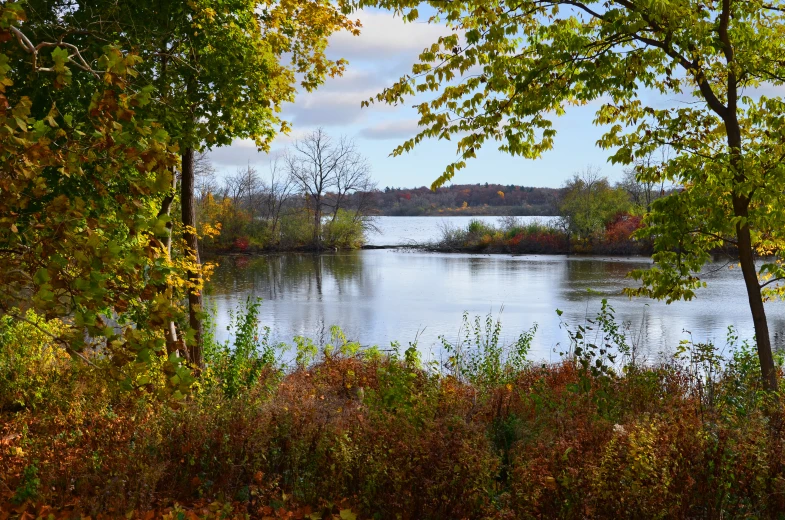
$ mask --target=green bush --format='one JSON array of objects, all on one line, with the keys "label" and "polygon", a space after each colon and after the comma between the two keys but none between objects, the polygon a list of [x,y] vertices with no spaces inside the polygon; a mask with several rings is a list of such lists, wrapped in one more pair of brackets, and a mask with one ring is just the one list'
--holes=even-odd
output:
[{"label": "green bush", "polygon": [[64,331],[65,327],[59,320],[46,320],[32,311],[28,311],[20,320],[7,315],[0,318],[0,410],[13,410],[27,408],[34,408],[52,398],[57,393],[57,389],[72,377],[71,370],[73,361],[58,342],[54,339]]},{"label": "green bush", "polygon": [[276,373],[280,372],[278,354],[287,347],[281,344],[273,344],[270,340],[270,327],[265,327],[260,332],[259,321],[259,309],[261,305],[261,299],[248,297],[244,307],[230,312],[230,323],[227,329],[234,332],[233,340],[219,343],[214,340],[214,334],[209,323],[204,347],[205,361],[209,371],[205,381],[219,384],[227,397],[232,398],[256,385],[264,372]]},{"label": "green bush", "polygon": [[294,248],[313,243],[313,218],[306,210],[297,210],[284,213],[281,217],[280,224],[280,246],[284,248]]},{"label": "green bush", "polygon": [[473,322],[469,321],[468,313],[465,312],[458,340],[453,344],[443,336],[439,337],[443,348],[448,355],[448,368],[454,376],[473,385],[482,391],[489,391],[509,383],[515,376],[530,365],[527,357],[537,328],[536,324],[530,329],[521,333],[513,344],[506,345],[501,343],[502,326],[500,317],[494,320],[492,314],[488,314],[483,322],[480,316],[475,316]]},{"label": "green bush", "polygon": [[493,226],[488,224],[481,220],[477,219],[472,219],[467,226],[467,230],[469,234],[473,235],[482,236],[487,234],[491,235],[495,234],[496,230]]},{"label": "green bush", "polygon": [[326,247],[342,249],[350,249],[360,247],[364,241],[364,219],[350,211],[339,210],[334,219],[324,224],[323,229],[323,242]]}]

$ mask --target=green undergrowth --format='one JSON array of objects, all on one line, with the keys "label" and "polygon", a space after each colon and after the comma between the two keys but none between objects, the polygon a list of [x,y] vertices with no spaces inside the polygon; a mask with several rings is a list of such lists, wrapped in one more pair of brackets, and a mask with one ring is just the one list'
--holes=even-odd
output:
[{"label": "green undergrowth", "polygon": [[785,507],[781,421],[778,400],[760,390],[755,346],[739,341],[731,329],[724,347],[684,341],[670,360],[657,364],[641,364],[606,301],[597,316],[578,325],[566,323],[570,344],[559,363],[536,363],[528,355],[536,326],[505,345],[499,319],[466,316],[457,341],[442,340],[447,359],[444,365],[421,360],[417,347],[363,348],[334,327],[324,344],[297,337],[291,346],[270,342],[269,330],[258,326],[259,301],[250,300],[232,316],[232,337],[220,344],[207,334],[206,367],[188,398],[173,400],[153,391],[166,370],[151,373],[146,384],[125,392],[104,375],[98,354],[90,366],[60,354],[45,332],[59,325],[28,314],[30,323],[3,320],[0,332],[0,510],[16,516],[49,512],[67,517],[190,517],[442,519],[453,518],[775,518]]}]

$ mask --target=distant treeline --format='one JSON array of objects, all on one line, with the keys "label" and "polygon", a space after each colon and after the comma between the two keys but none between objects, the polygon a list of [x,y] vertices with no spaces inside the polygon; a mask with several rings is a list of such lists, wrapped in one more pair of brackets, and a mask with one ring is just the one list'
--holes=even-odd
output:
[{"label": "distant treeline", "polygon": [[424,186],[417,188],[396,188],[388,187],[374,192],[369,202],[371,211],[379,215],[400,216],[443,215],[509,215],[526,216],[530,215],[549,216],[558,214],[558,201],[560,189],[484,183],[456,185],[440,188],[434,191]]}]

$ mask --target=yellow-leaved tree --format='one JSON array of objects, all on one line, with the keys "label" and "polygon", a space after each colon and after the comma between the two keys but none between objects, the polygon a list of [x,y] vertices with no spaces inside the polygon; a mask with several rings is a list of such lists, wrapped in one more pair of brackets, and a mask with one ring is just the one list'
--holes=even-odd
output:
[{"label": "yellow-leaved tree", "polygon": [[[166,136],[166,153],[179,153],[179,161],[149,162],[162,170],[151,200],[140,204],[155,213],[155,231],[160,233],[164,257],[156,261],[166,273],[157,281],[156,300],[169,299],[168,308],[180,308],[179,289],[187,292],[188,320],[184,322],[177,313],[169,313],[168,319],[144,324],[165,334],[169,354],[183,353],[196,368],[203,364],[201,291],[204,280],[199,257],[194,205],[194,151],[229,144],[236,138],[250,138],[264,151],[278,132],[288,131],[288,124],[279,118],[282,104],[293,101],[299,88],[310,90],[317,87],[326,77],[342,73],[346,62],[327,58],[325,51],[328,36],[341,29],[357,33],[359,27],[344,14],[345,5],[324,0],[191,0],[184,2],[94,0],[72,1],[39,1],[26,19],[20,16],[13,22],[25,41],[6,37],[3,48],[14,61],[16,92],[25,93],[32,101],[43,100],[52,88],[57,92],[59,110],[84,104],[107,81],[116,89],[121,88],[111,73],[122,68],[124,94],[117,98],[130,105],[128,110],[109,111],[114,120],[108,127],[131,126],[140,133],[150,126]],[[49,81],[40,74],[53,68],[62,54],[62,75],[53,75]],[[101,68],[94,65],[107,52],[106,41],[115,45]],[[179,202],[182,217],[177,225],[170,211]],[[124,169],[106,165],[121,177]],[[122,197],[135,195],[134,189],[117,194]],[[24,1],[8,9],[21,12]],[[115,196],[112,191],[95,197],[99,199]],[[83,133],[92,138],[104,129]],[[125,146],[134,147],[133,140],[124,140]],[[142,153],[144,140],[134,150]],[[168,242],[173,230],[178,240]],[[65,35],[52,41],[50,34]],[[70,201],[70,192],[59,192]]]}]

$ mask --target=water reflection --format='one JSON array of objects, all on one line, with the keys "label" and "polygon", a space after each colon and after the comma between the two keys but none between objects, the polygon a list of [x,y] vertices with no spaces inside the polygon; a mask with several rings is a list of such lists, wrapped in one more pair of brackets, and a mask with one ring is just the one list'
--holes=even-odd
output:
[{"label": "water reflection", "polygon": [[[342,327],[348,336],[365,344],[385,345],[396,339],[404,345],[420,332],[420,349],[439,356],[438,335],[456,338],[462,311],[480,315],[504,307],[502,318],[507,341],[535,322],[539,325],[532,356],[541,359],[556,359],[555,351],[563,350],[567,337],[554,310],[565,311],[561,319],[573,325],[597,313],[601,298],[607,298],[616,311],[618,319],[630,324],[632,336],[650,359],[673,349],[689,330],[696,340],[724,343],[727,325],[737,325],[742,338],[752,338],[752,326],[744,289],[738,271],[723,269],[705,275],[710,287],[699,292],[697,300],[666,305],[662,302],[625,297],[622,288],[633,283],[625,277],[629,270],[647,266],[648,258],[594,258],[539,256],[452,255],[378,250],[324,255],[294,254],[223,258],[208,287],[207,302],[218,309],[218,335],[224,334],[229,311],[250,295],[264,298],[261,320],[272,328],[276,339],[288,341],[296,334],[317,337],[333,323]],[[781,303],[766,305],[775,342],[780,347],[785,339],[785,323]]]}]

